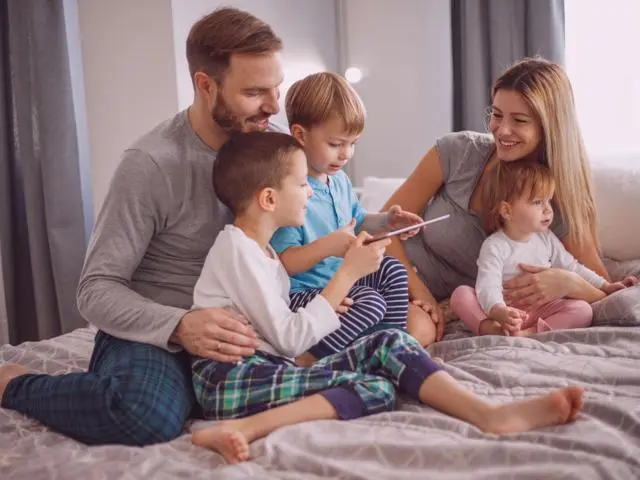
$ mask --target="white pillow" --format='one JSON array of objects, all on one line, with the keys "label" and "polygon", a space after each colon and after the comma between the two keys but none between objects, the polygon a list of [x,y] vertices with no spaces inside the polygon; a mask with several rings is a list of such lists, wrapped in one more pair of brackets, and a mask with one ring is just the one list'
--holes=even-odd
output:
[{"label": "white pillow", "polygon": [[613,162],[604,163],[593,163],[592,168],[594,187],[594,191],[599,229],[599,234],[604,256],[617,260],[629,260],[640,259],[640,161],[630,161],[625,164]]},{"label": "white pillow", "polygon": [[404,181],[406,179],[400,178],[379,178],[370,176],[364,178],[362,192],[360,199],[360,203],[365,210],[372,213],[380,211],[386,202],[390,197]]},{"label": "white pillow", "polygon": [[[631,260],[640,259],[640,158],[601,158],[592,163],[592,170],[594,181],[594,193],[599,224],[599,233],[604,255],[615,260]],[[378,212],[405,179],[401,178],[380,178],[369,176],[364,179],[360,202],[364,209],[370,212]]]}]

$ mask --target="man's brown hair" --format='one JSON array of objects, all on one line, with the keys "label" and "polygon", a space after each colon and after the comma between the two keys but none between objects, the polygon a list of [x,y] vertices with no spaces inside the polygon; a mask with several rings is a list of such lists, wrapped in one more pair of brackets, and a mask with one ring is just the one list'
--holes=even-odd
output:
[{"label": "man's brown hair", "polygon": [[490,173],[490,178],[486,183],[483,191],[484,197],[484,208],[485,212],[484,219],[485,229],[489,234],[505,226],[500,212],[502,202],[511,203],[525,195],[529,201],[539,196],[547,197],[553,194],[555,186],[553,176],[548,167],[537,161],[517,160],[508,162],[502,160]]},{"label": "man's brown hair", "polygon": [[247,12],[232,7],[225,7],[217,9],[194,24],[190,30],[186,44],[186,55],[192,80],[196,72],[200,71],[215,78],[217,82],[222,82],[224,74],[229,66],[231,54],[265,54],[282,50],[282,41],[275,34],[269,25]]},{"label": "man's brown hair", "polygon": [[338,118],[343,121],[345,130],[352,135],[361,133],[364,129],[366,111],[363,102],[357,93],[343,77],[331,72],[323,72],[312,74],[294,83],[288,90],[285,101],[285,105],[289,126],[296,124],[308,128],[321,124],[334,117]]},{"label": "man's brown hair", "polygon": [[220,201],[230,209],[234,215],[240,215],[246,210],[253,196],[266,187],[279,188],[290,171],[290,161],[291,153],[302,148],[295,138],[285,133],[253,131],[246,133],[236,133],[222,146],[218,153],[213,170],[213,183],[214,189]]}]

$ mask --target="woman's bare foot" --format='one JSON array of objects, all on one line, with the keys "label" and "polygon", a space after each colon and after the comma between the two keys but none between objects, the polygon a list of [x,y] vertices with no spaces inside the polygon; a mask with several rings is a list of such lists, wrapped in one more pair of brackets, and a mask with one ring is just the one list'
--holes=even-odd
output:
[{"label": "woman's bare foot", "polygon": [[412,336],[424,347],[425,347],[435,342],[436,338],[436,326],[431,319],[431,318],[420,306],[410,303],[409,305],[407,319],[407,332]]},{"label": "woman's bare foot", "polygon": [[497,434],[518,433],[544,427],[562,424],[574,420],[582,408],[584,391],[582,387],[574,386],[556,390],[548,395],[538,397],[528,400],[495,406],[484,425],[478,425],[484,432]]},{"label": "woman's bare foot", "polygon": [[194,444],[220,453],[229,464],[234,464],[245,461],[249,459],[249,443],[246,436],[239,427],[239,420],[219,421],[213,427],[202,429],[192,434],[192,443]]},{"label": "woman's bare foot", "polygon": [[481,322],[478,328],[479,335],[499,335],[504,336],[505,334],[504,330],[501,324],[497,321],[490,318],[487,318]]},{"label": "woman's bare foot", "polygon": [[11,380],[19,376],[29,373],[26,367],[18,364],[12,364],[11,363],[0,366],[0,403],[1,401],[6,387]]}]

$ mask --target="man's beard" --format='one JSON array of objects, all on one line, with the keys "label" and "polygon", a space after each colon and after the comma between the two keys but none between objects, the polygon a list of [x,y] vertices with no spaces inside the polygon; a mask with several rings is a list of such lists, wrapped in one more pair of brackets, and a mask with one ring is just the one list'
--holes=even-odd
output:
[{"label": "man's beard", "polygon": [[212,119],[219,127],[229,135],[234,133],[248,131],[247,124],[249,122],[257,122],[269,118],[269,115],[265,114],[256,115],[245,120],[239,119],[237,115],[233,114],[220,92],[218,92],[215,106],[212,112]]}]

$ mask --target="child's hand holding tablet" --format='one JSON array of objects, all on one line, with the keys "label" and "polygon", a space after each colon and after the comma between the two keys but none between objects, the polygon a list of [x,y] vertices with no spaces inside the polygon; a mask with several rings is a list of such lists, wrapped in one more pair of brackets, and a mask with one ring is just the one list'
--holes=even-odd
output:
[{"label": "child's hand holding tablet", "polygon": [[[423,228],[427,225],[447,219],[451,215],[447,214],[427,221],[421,221],[418,223],[410,225],[406,227],[391,231],[381,235],[376,236],[364,241],[365,245],[381,240],[399,235],[403,238],[408,238],[416,234]],[[410,233],[410,235],[404,236],[405,233]],[[407,211],[402,213],[408,213]]]}]

